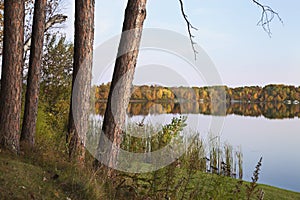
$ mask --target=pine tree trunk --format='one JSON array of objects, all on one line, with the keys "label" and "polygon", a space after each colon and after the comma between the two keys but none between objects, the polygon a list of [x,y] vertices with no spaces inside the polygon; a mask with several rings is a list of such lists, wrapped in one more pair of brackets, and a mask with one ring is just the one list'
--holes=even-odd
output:
[{"label": "pine tree trunk", "polygon": [[0,114],[0,146],[1,146],[14,152],[19,152],[19,136],[20,124],[21,102],[22,80],[23,56],[24,34],[24,20],[25,0],[6,0],[4,3],[4,30],[3,49],[2,68],[1,81]]},{"label": "pine tree trunk", "polygon": [[34,15],[33,19],[32,34],[32,43],[30,51],[29,66],[28,73],[27,86],[24,115],[22,127],[21,137],[21,141],[32,147],[34,146],[35,137],[36,129],[36,124],[38,107],[39,87],[40,80],[41,74],[41,63],[43,48],[44,35],[46,14],[46,10],[47,0],[35,0]]},{"label": "pine tree trunk", "polygon": [[[110,176],[114,176],[114,169],[117,165],[118,158],[118,154],[122,138],[122,129],[125,125],[126,113],[131,94],[131,87],[137,60],[142,33],[143,23],[146,17],[146,4],[147,0],[128,0],[127,6],[125,12],[125,19],[124,19],[122,32],[131,31],[129,34],[122,34],[120,42],[112,80],[106,108],[102,130],[108,139],[112,141],[117,148],[107,147],[107,144],[104,144],[104,140],[100,138],[97,158],[101,158],[99,160],[106,163],[101,163],[107,165],[111,168],[108,172]],[[98,165],[97,160],[95,160],[97,166]]]},{"label": "pine tree trunk", "polygon": [[69,144],[69,155],[71,159],[74,155],[81,164],[84,160],[85,154],[85,146],[86,134],[88,130],[88,125],[90,102],[91,77],[92,75],[93,48],[94,36],[94,16],[95,0],[75,0],[75,33],[74,56],[72,90],[72,95],[70,109],[68,131],[66,139]]}]

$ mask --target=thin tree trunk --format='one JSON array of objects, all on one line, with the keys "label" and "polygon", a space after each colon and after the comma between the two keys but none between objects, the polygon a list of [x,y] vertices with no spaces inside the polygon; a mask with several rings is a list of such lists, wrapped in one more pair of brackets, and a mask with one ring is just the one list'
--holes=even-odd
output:
[{"label": "thin tree trunk", "polygon": [[75,33],[74,56],[73,72],[72,89],[72,93],[69,117],[69,121],[68,132],[66,138],[69,145],[69,155],[71,159],[75,154],[80,164],[83,163],[85,155],[85,146],[86,134],[88,130],[88,125],[90,102],[91,77],[92,69],[93,53],[94,31],[94,16],[95,0],[75,0]]},{"label": "thin tree trunk", "polygon": [[28,75],[27,84],[27,88],[25,102],[25,106],[24,115],[20,140],[25,143],[31,147],[35,146],[34,145],[36,129],[36,124],[38,107],[39,87],[40,80],[41,74],[41,63],[43,48],[44,35],[46,15],[46,10],[47,0],[35,0],[34,11],[33,23],[32,30],[32,41],[33,45],[31,46],[30,53]]},{"label": "thin tree trunk", "polygon": [[0,114],[0,146],[1,146],[15,152],[19,152],[19,136],[20,124],[21,102],[22,80],[23,56],[24,32],[25,0],[6,0],[4,3],[4,30],[3,49],[2,68],[1,81]]},{"label": "thin tree trunk", "polygon": [[[127,108],[131,94],[131,87],[137,60],[142,33],[143,23],[146,17],[146,4],[147,0],[128,0],[127,6],[125,12],[125,18],[123,23],[122,36],[120,42],[112,80],[106,108],[102,130],[108,139],[114,143],[115,147],[104,145],[104,139],[100,138],[97,155],[96,156],[101,162],[111,168],[108,173],[109,176],[114,176],[114,169],[117,165],[118,158],[118,154],[122,138],[122,129],[125,125],[126,113]],[[98,165],[98,161],[96,159],[94,164]],[[123,33],[126,31],[130,31],[130,33]]]}]

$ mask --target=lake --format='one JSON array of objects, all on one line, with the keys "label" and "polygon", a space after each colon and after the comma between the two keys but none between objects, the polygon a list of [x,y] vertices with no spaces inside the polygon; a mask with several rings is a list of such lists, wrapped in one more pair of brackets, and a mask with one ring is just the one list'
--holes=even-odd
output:
[{"label": "lake", "polygon": [[[204,141],[208,142],[212,134],[217,136],[221,144],[228,143],[235,148],[241,147],[243,155],[243,179],[251,182],[251,177],[258,160],[262,155],[263,159],[259,183],[266,184],[300,192],[300,160],[299,156],[300,148],[299,141],[300,143],[300,109],[299,104],[282,104],[262,103],[258,104],[252,103],[247,104],[241,103],[237,103],[227,104],[225,110],[219,111],[211,105],[207,103],[198,103],[146,102],[135,102],[128,105],[128,113],[127,122],[131,122],[135,123],[142,122],[145,124],[162,125],[170,123],[173,117],[187,116],[188,128],[199,132],[200,136]],[[96,114],[103,116],[106,106],[105,102],[100,102],[96,104]],[[217,122],[217,128],[211,125]]]}]

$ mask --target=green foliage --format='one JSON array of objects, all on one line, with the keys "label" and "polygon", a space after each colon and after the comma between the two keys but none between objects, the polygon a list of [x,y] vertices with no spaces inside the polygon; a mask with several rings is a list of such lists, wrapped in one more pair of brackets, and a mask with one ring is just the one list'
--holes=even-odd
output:
[{"label": "green foliage", "polygon": [[[124,173],[120,172],[117,178],[113,180],[114,184],[110,185],[107,189],[109,199],[124,199],[124,197],[131,199],[206,199],[291,199],[284,195],[296,197],[299,193],[285,193],[286,191],[267,186],[262,186],[257,184],[262,158],[258,163],[253,174],[252,181],[249,183],[244,181],[232,178],[232,175],[235,170],[233,156],[236,155],[240,169],[242,164],[242,155],[240,151],[234,154],[231,146],[227,144],[221,149],[219,145],[211,147],[210,158],[203,159],[206,154],[203,142],[199,139],[193,138],[191,144],[184,155],[169,165],[156,171],[142,174],[138,174]],[[186,118],[174,118],[170,124],[164,126],[160,134],[163,135],[165,134],[169,137],[163,137],[164,141],[158,144],[164,146],[166,142],[170,142],[172,136],[181,131],[185,122]],[[129,142],[129,137],[125,137],[124,141],[122,145],[126,150],[139,149],[144,149],[142,147],[146,143]],[[223,159],[227,163],[225,169],[217,169],[212,173],[208,173],[206,162],[212,162],[208,165],[220,166]],[[131,127],[130,131],[136,131],[141,130]],[[278,196],[272,196],[275,190]],[[239,174],[242,174],[241,168]],[[220,152],[223,148],[224,152]],[[147,130],[150,130],[148,126]]]},{"label": "green foliage", "polygon": [[[201,139],[195,137],[186,139],[192,142],[190,146],[185,150],[185,154],[181,157],[177,159],[171,164],[163,168],[156,171],[143,174],[139,174],[121,173],[117,181],[113,198],[120,199],[126,195],[131,194],[130,198],[135,199],[198,199],[220,199],[223,197],[231,198],[235,195],[231,192],[233,190],[235,181],[231,180],[231,182],[228,186],[226,176],[229,177],[233,176],[233,155],[232,148],[229,144],[224,146],[224,154],[219,146],[211,146],[210,159],[206,158],[206,154],[204,144]],[[139,126],[134,124],[129,127],[123,139],[122,148],[128,151],[139,152],[151,152],[162,148],[171,142],[183,143],[183,131],[186,124],[187,117],[181,117],[177,118],[173,118],[170,123],[162,127],[162,130],[158,132],[150,138],[143,139],[130,136],[137,134],[132,131],[141,132],[146,134],[146,132],[156,130],[155,128],[150,129],[148,125]],[[223,157],[227,163],[226,168],[220,168]],[[151,148],[146,148],[149,143]],[[241,196],[245,196],[244,192]],[[241,157],[241,152],[238,153]],[[164,154],[161,158],[164,159]]]},{"label": "green foliage", "polygon": [[73,44],[67,42],[65,37],[56,38],[56,36],[52,36],[47,38],[46,42],[45,55],[43,58],[42,75],[41,85],[40,90],[40,102],[42,105],[43,112],[45,112],[44,117],[48,124],[54,132],[59,133],[66,131],[67,125],[68,116],[70,104],[69,103],[71,95],[72,68],[73,54]]},{"label": "green foliage", "polygon": [[[160,149],[170,143],[172,141],[177,140],[177,142],[182,142],[182,136],[178,134],[186,127],[186,122],[187,118],[183,116],[178,117],[180,118],[173,118],[171,122],[163,127],[158,132],[158,128],[151,127],[151,125],[143,125],[142,127],[135,124],[129,124],[127,127],[127,133],[124,133],[122,145],[122,149],[123,148],[129,151],[136,152],[146,152],[155,151]],[[141,137],[136,137],[132,136],[132,132],[140,133],[141,134],[145,134],[150,133],[147,137],[139,138]],[[149,144],[151,147],[151,149],[147,149],[144,144]],[[156,134],[152,134],[156,132]],[[153,131],[152,133],[149,132]]]},{"label": "green foliage", "polygon": [[[225,144],[223,148],[214,142],[210,148],[210,152],[206,152],[202,140],[195,138],[191,138],[192,143],[188,148],[183,156],[177,159],[171,164],[157,171],[141,174],[120,173],[117,179],[114,180],[115,184],[110,186],[110,199],[123,199],[125,195],[129,199],[264,199],[270,199],[271,193],[269,193],[271,187],[261,187],[257,182],[262,160],[259,161],[253,175],[252,182],[248,183],[244,181],[231,178],[236,177],[237,169],[236,165],[238,164],[238,172],[239,178],[242,178],[242,154],[240,150],[234,152],[232,146]],[[141,127],[136,124],[130,125],[126,131],[131,133],[124,136],[123,148],[129,151],[140,152],[148,152],[147,143],[145,139],[131,137],[132,131],[143,132],[145,135],[147,131],[157,131],[157,134],[153,135],[154,140],[151,139],[151,151],[159,149],[170,143],[175,137],[179,143],[182,137],[176,137],[182,135],[182,131],[185,126],[186,117],[173,118],[171,123],[163,126],[161,132],[154,128],[151,129],[147,124]],[[278,199],[284,198],[282,194]],[[210,154],[209,159],[205,156]]]},{"label": "green foliage", "polygon": [[42,81],[41,85],[46,89],[51,91],[56,90],[56,92],[64,92],[62,91],[57,91],[57,89],[64,89],[69,86],[70,86],[72,79],[73,56],[74,47],[73,44],[67,41],[65,36],[58,37],[55,35],[47,35],[45,43],[45,47],[42,66]]},{"label": "green foliage", "polygon": [[37,123],[37,130],[36,143],[39,148],[44,148],[48,150],[55,150],[59,152],[66,152],[65,137],[67,129],[68,117],[69,113],[72,72],[73,45],[66,41],[65,37],[48,36],[45,47],[42,68],[42,78],[40,84],[40,93],[38,114]]}]

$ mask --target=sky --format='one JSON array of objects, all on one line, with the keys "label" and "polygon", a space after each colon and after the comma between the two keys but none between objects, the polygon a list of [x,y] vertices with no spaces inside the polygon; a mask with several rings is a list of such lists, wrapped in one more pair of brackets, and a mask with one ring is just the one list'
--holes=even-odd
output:
[{"label": "sky", "polygon": [[[207,54],[214,64],[221,77],[223,84],[233,87],[248,85],[259,85],[261,86],[273,83],[278,84],[300,85],[300,39],[296,36],[300,35],[300,28],[299,24],[300,14],[297,9],[300,7],[300,2],[293,0],[261,0],[260,2],[270,6],[279,13],[283,21],[283,25],[276,18],[271,24],[272,37],[270,38],[257,23],[261,15],[261,10],[250,0],[229,0],[225,1],[209,0],[190,0],[184,2],[185,11],[193,26],[197,27],[199,31],[193,31],[195,41]],[[95,48],[121,32],[126,4],[126,0],[114,0],[108,1],[100,0],[96,0],[95,21]],[[181,33],[183,35],[188,36],[186,24],[181,14],[178,0],[149,0],[147,3],[147,16],[144,25],[145,28],[157,28],[166,29]],[[69,19],[66,30],[68,37],[72,40],[73,34],[73,24],[74,6],[70,0],[65,1],[69,1],[68,6]]]}]

